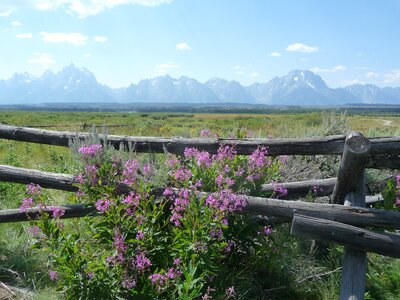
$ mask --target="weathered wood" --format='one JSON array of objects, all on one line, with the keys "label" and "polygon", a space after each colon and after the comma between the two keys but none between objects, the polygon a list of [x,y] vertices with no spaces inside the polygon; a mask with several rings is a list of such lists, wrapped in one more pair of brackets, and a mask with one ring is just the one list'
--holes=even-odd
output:
[{"label": "weathered wood", "polygon": [[[148,137],[119,136],[113,135],[99,135],[101,142],[105,140],[116,149],[122,148],[132,151],[162,153],[166,152],[181,154],[186,147],[194,147],[200,150],[205,150],[215,154],[221,144],[234,145],[238,154],[249,155],[260,146],[267,147],[270,155],[306,155],[329,154],[341,154],[345,137],[341,135],[317,138],[293,139],[242,139],[176,138]],[[0,138],[21,141],[62,146],[68,146],[71,140],[85,140],[91,135],[87,133],[76,133],[65,131],[55,131],[13,126],[5,125],[0,125]]]},{"label": "weathered wood", "polygon": [[358,250],[348,246],[345,246],[343,259],[342,262],[341,288],[340,293],[340,300],[359,300],[364,299],[366,281],[367,261],[366,251]]},{"label": "weathered wood", "polygon": [[[268,147],[270,155],[318,155],[322,154],[329,155],[337,155],[342,153],[346,136],[341,135],[318,138],[296,139],[243,139],[239,140],[235,139],[215,139],[193,138],[169,138],[122,136],[112,135],[98,135],[103,143],[105,138],[116,149],[123,148],[123,150],[133,150],[137,152],[145,152],[162,153],[166,151],[177,154],[181,154],[186,147],[195,147],[202,150],[206,150],[212,153],[216,152],[220,144],[236,145],[237,153],[245,155],[251,154],[258,146],[264,146]],[[54,145],[67,147],[71,140],[84,140],[89,138],[90,134],[86,133],[78,133],[66,131],[55,131],[15,126],[6,125],[0,124],[0,138],[12,140]],[[368,167],[381,169],[383,168],[400,169],[400,137],[392,137],[388,138],[371,138],[371,154],[374,154],[369,162]],[[393,154],[389,158],[387,154]]]},{"label": "weathered wood", "polygon": [[[307,195],[312,191],[313,187],[317,187],[316,192],[312,194],[318,197],[323,196],[327,196],[332,194],[334,186],[336,182],[336,178],[330,178],[326,179],[319,179],[307,181],[300,181],[292,182],[280,183],[280,185],[288,190],[288,194],[279,198],[286,199],[293,199],[297,197],[303,197]],[[275,184],[264,184],[261,188],[261,192],[270,192],[274,191]]]},{"label": "weathered wood", "polygon": [[296,201],[283,200],[246,196],[247,205],[244,209],[245,213],[280,217],[285,218],[290,221],[296,213],[313,217],[330,220],[360,226],[367,226],[399,229],[400,225],[400,212],[384,210],[385,209],[380,209],[356,207],[347,207],[342,205],[330,204],[324,204]]},{"label": "weathered wood", "polygon": [[[400,212],[369,208],[351,207],[346,207],[341,205],[327,204],[321,204],[297,201],[292,201],[246,196],[242,196],[247,200],[247,205],[242,212],[254,215],[259,215],[279,217],[279,223],[283,220],[290,222],[296,213],[329,220],[333,220],[349,224],[361,226],[381,227],[385,228],[400,229]],[[7,222],[15,222],[28,220],[18,208],[13,210],[6,210],[0,211],[0,223]],[[81,206],[77,205],[70,209],[78,214],[70,217],[77,217],[81,216],[78,212]],[[38,214],[39,210],[33,210],[28,211],[34,216]],[[87,214],[83,210],[82,215]],[[70,207],[70,205],[65,205],[65,207]]]},{"label": "weathered wood", "polygon": [[358,189],[360,185],[360,178],[364,175],[365,166],[368,161],[368,157],[371,147],[370,141],[359,133],[353,132],[346,139],[345,145],[339,168],[338,176],[331,199],[331,203],[339,204],[343,204],[347,194]]},{"label": "weathered wood", "polygon": [[73,175],[48,172],[46,172],[32,169],[20,168],[4,165],[0,165],[0,181],[12,182],[24,184],[28,184],[32,183],[40,185],[41,187],[60,190],[71,191],[77,191],[77,187],[73,186],[74,183],[76,183]]},{"label": "weathered wood", "polygon": [[[5,165],[0,165],[0,181],[11,182],[25,184],[31,184],[29,183],[37,184],[44,188],[68,191],[74,192],[78,191],[78,187],[73,184],[77,183],[73,175],[68,174],[56,173],[41,171],[32,169],[22,168]],[[121,182],[117,187],[117,191],[122,194],[129,192],[129,187]]]},{"label": "weathered wood", "polygon": [[[400,238],[397,234],[383,233],[379,233],[334,221],[322,219],[296,214],[293,219],[291,230],[291,234],[304,238],[328,241],[344,245],[366,252],[371,252],[398,258],[400,257]],[[361,270],[357,270],[357,277]]]},{"label": "weathered wood", "polygon": [[37,207],[29,208],[24,212],[19,209],[0,210],[0,223],[17,222],[34,220],[39,218],[42,213],[52,214],[54,209],[56,208],[64,210],[65,212],[63,216],[61,216],[62,219],[69,218],[74,218],[87,216],[96,214],[96,210],[94,206],[89,206],[81,204],[76,204],[72,205],[49,206],[44,209],[41,209]]},{"label": "weathered wood", "polygon": [[[31,183],[38,184],[44,188],[54,189],[68,191],[77,191],[77,187],[73,185],[75,183],[74,176],[69,174],[47,172],[38,170],[16,167],[5,165],[0,165],[0,181],[27,184]],[[319,189],[317,196],[325,196],[331,193],[336,180],[336,178],[330,178],[326,179],[281,183],[282,186],[288,189],[288,195],[282,198],[285,199],[291,199],[306,196],[314,185],[325,189],[321,192]],[[383,201],[382,195],[378,194],[373,196],[366,196],[366,203],[373,203]],[[264,184],[261,188],[262,191],[267,192],[272,192],[274,188],[274,184]],[[122,193],[128,192],[128,187],[121,183],[117,190]],[[164,191],[155,191],[154,195],[160,195]]]},{"label": "weathered wood", "polygon": [[[365,174],[365,166],[368,161],[368,156],[370,149],[370,142],[361,135],[357,133],[352,133],[346,140],[345,146],[341,163],[342,168],[339,172],[348,170],[352,168],[356,169],[356,174],[351,178],[344,176],[348,181],[346,194],[344,201],[344,206],[352,206],[365,207],[366,202],[365,195]],[[367,261],[366,252],[356,248],[345,246],[342,264],[342,271],[340,295],[340,300],[359,300],[364,299],[366,279]],[[343,182],[338,181],[339,184],[343,184]]]},{"label": "weathered wood", "polygon": [[400,156],[398,155],[388,155],[381,154],[377,155],[370,155],[369,161],[366,166],[367,168],[380,169],[400,169]]},{"label": "weathered wood", "polygon": [[[365,287],[366,281],[367,259],[366,252],[348,246],[344,246],[344,253],[342,263],[342,272],[341,283],[340,300],[357,300],[364,299]],[[356,206],[365,207],[365,191],[362,187],[364,182],[364,173],[359,180],[360,182],[358,190],[349,193],[345,199],[345,206]]]}]

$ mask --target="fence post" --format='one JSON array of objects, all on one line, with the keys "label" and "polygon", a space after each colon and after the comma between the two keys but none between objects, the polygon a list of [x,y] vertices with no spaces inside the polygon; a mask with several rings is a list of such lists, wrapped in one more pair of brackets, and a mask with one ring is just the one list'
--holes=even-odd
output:
[{"label": "fence post", "polygon": [[[366,164],[368,163],[368,157],[371,147],[370,141],[361,134],[357,132],[352,132],[346,139],[340,164],[337,181],[332,195],[331,202],[343,204],[347,206],[354,206],[365,207],[364,173]],[[364,298],[367,261],[366,256],[366,252],[357,250],[350,247],[345,247],[342,265],[342,272],[340,296],[340,300],[360,300]]]},{"label": "fence post", "polygon": [[[352,132],[346,139],[344,146],[342,157],[340,163],[338,175],[331,199],[331,203],[338,204],[344,204],[345,197],[351,192],[359,191],[360,188],[363,189],[363,176],[365,168],[368,162],[369,153],[371,148],[371,142],[361,134],[357,132]],[[365,207],[365,195],[363,202]]]}]

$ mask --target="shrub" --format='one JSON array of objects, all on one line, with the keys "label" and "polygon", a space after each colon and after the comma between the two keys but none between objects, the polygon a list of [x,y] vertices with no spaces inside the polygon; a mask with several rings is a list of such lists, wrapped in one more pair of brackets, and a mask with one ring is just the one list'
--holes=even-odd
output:
[{"label": "shrub", "polygon": [[[54,208],[52,215],[44,214],[29,231],[36,239],[36,247],[48,253],[51,266],[49,278],[57,283],[59,291],[68,299],[193,299],[201,297],[205,299],[231,299],[243,297],[247,292],[237,286],[250,286],[255,280],[254,275],[267,266],[271,269],[276,252],[273,246],[272,227],[258,225],[239,212],[246,206],[246,198],[240,194],[258,195],[262,183],[279,180],[280,161],[267,156],[267,149],[261,147],[248,157],[238,156],[233,146],[221,145],[216,155],[192,148],[186,148],[182,157],[168,155],[166,163],[169,168],[167,187],[157,194],[152,179],[157,171],[152,165],[140,163],[136,158],[123,161],[115,157],[113,152],[104,150],[100,143],[79,148],[83,162],[81,173],[76,176],[79,188],[74,201],[96,207],[98,216],[67,222],[60,220],[65,211]],[[21,206],[22,210],[34,206],[45,208],[48,202],[43,195],[39,186],[29,185],[27,190],[28,194]],[[121,194],[121,183],[129,187],[129,192]],[[278,185],[275,193],[286,193]]]}]

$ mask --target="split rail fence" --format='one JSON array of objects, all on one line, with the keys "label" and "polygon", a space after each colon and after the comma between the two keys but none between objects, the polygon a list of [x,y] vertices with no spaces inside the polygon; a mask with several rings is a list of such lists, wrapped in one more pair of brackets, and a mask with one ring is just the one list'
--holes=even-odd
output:
[{"label": "split rail fence", "polygon": [[[221,144],[235,145],[238,155],[249,155],[260,146],[268,147],[269,155],[342,155],[337,177],[325,179],[297,182],[282,183],[288,190],[288,200],[306,196],[314,186],[320,187],[317,196],[330,196],[330,204],[323,204],[298,201],[245,196],[247,203],[244,212],[252,215],[276,218],[284,222],[291,222],[291,234],[316,240],[337,243],[345,246],[342,264],[342,273],[340,299],[364,299],[366,270],[367,265],[366,252],[372,252],[391,257],[400,258],[400,234],[381,230],[382,228],[400,230],[400,212],[365,207],[368,202],[372,203],[380,200],[380,196],[366,196],[364,178],[365,168],[388,169],[400,169],[400,137],[374,138],[368,139],[359,133],[354,132],[347,136],[341,135],[318,138],[296,139],[216,139],[194,138],[170,138],[99,135],[100,141],[121,150],[152,153],[168,153],[182,154],[186,147],[193,147],[215,153]],[[5,181],[25,184],[34,183],[46,188],[68,191],[76,191],[74,176],[9,166],[0,165],[0,181]],[[4,139],[68,147],[72,141],[84,141],[91,136],[87,133],[62,132],[4,125],[0,125],[0,139]],[[26,221],[39,217],[40,213],[39,208],[30,208],[25,212],[15,209],[0,210],[0,223]],[[96,215],[96,209],[92,206],[76,204],[59,206],[66,211],[63,218],[71,218]],[[273,184],[264,184],[261,191],[273,191]],[[127,192],[129,188],[121,183],[118,188],[121,193]],[[162,194],[162,190],[153,190],[154,195]],[[55,207],[47,207],[50,214]]]}]

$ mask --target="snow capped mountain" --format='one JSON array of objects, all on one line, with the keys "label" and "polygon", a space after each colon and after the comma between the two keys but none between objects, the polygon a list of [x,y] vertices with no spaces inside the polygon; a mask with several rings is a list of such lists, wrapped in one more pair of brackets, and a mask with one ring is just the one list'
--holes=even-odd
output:
[{"label": "snow capped mountain", "polygon": [[249,93],[245,88],[236,81],[228,81],[224,79],[217,78],[213,78],[209,80],[203,84],[215,93],[215,95],[223,102],[250,103],[254,103],[255,100]]},{"label": "snow capped mountain", "polygon": [[392,104],[390,103],[396,104],[400,103],[400,88],[384,88],[382,89],[377,86],[370,84],[363,85],[359,84],[355,84],[344,88],[343,89],[349,92],[364,103],[373,104],[381,103]]},{"label": "snow capped mountain", "polygon": [[334,90],[329,88],[319,75],[317,75],[310,71],[302,70],[293,70],[287,76],[273,78],[270,82],[264,84],[256,83],[248,87],[248,90],[251,95],[260,102],[268,104],[291,105],[334,105],[346,103],[340,100],[345,98],[350,99],[354,98],[350,94],[346,94],[341,91]]},{"label": "snow capped mountain", "polygon": [[130,102],[162,102],[203,103],[208,103],[219,102],[218,97],[206,86],[194,79],[185,76],[175,79],[167,75],[150,79],[142,80],[136,85],[132,85],[128,87],[125,98],[124,100]]},{"label": "snow capped mountain", "polygon": [[126,88],[112,89],[99,83],[91,72],[84,68],[78,68],[71,64],[58,72],[46,71],[41,77],[36,77],[27,73],[17,73],[7,80],[0,80],[0,104],[10,104],[55,102],[163,102],[186,103],[256,103],[274,105],[340,105],[348,103],[373,104],[377,103],[400,104],[400,87],[390,87],[380,88],[374,85],[363,85],[359,84],[341,88],[333,89],[329,87],[320,76],[306,70],[293,70],[285,76],[274,78],[266,83],[256,83],[244,88],[239,82],[216,78],[212,78],[203,84],[196,80],[185,76],[175,79],[168,75],[142,80],[137,84],[132,84]]},{"label": "snow capped mountain", "polygon": [[27,73],[21,74],[16,73],[15,75],[5,82],[5,86],[0,84],[0,102],[11,103],[29,103],[52,102],[106,102],[115,101],[113,94],[111,89],[98,83],[94,75],[86,69],[80,69],[71,64],[56,74],[50,71],[46,71],[40,78],[35,77]]}]

